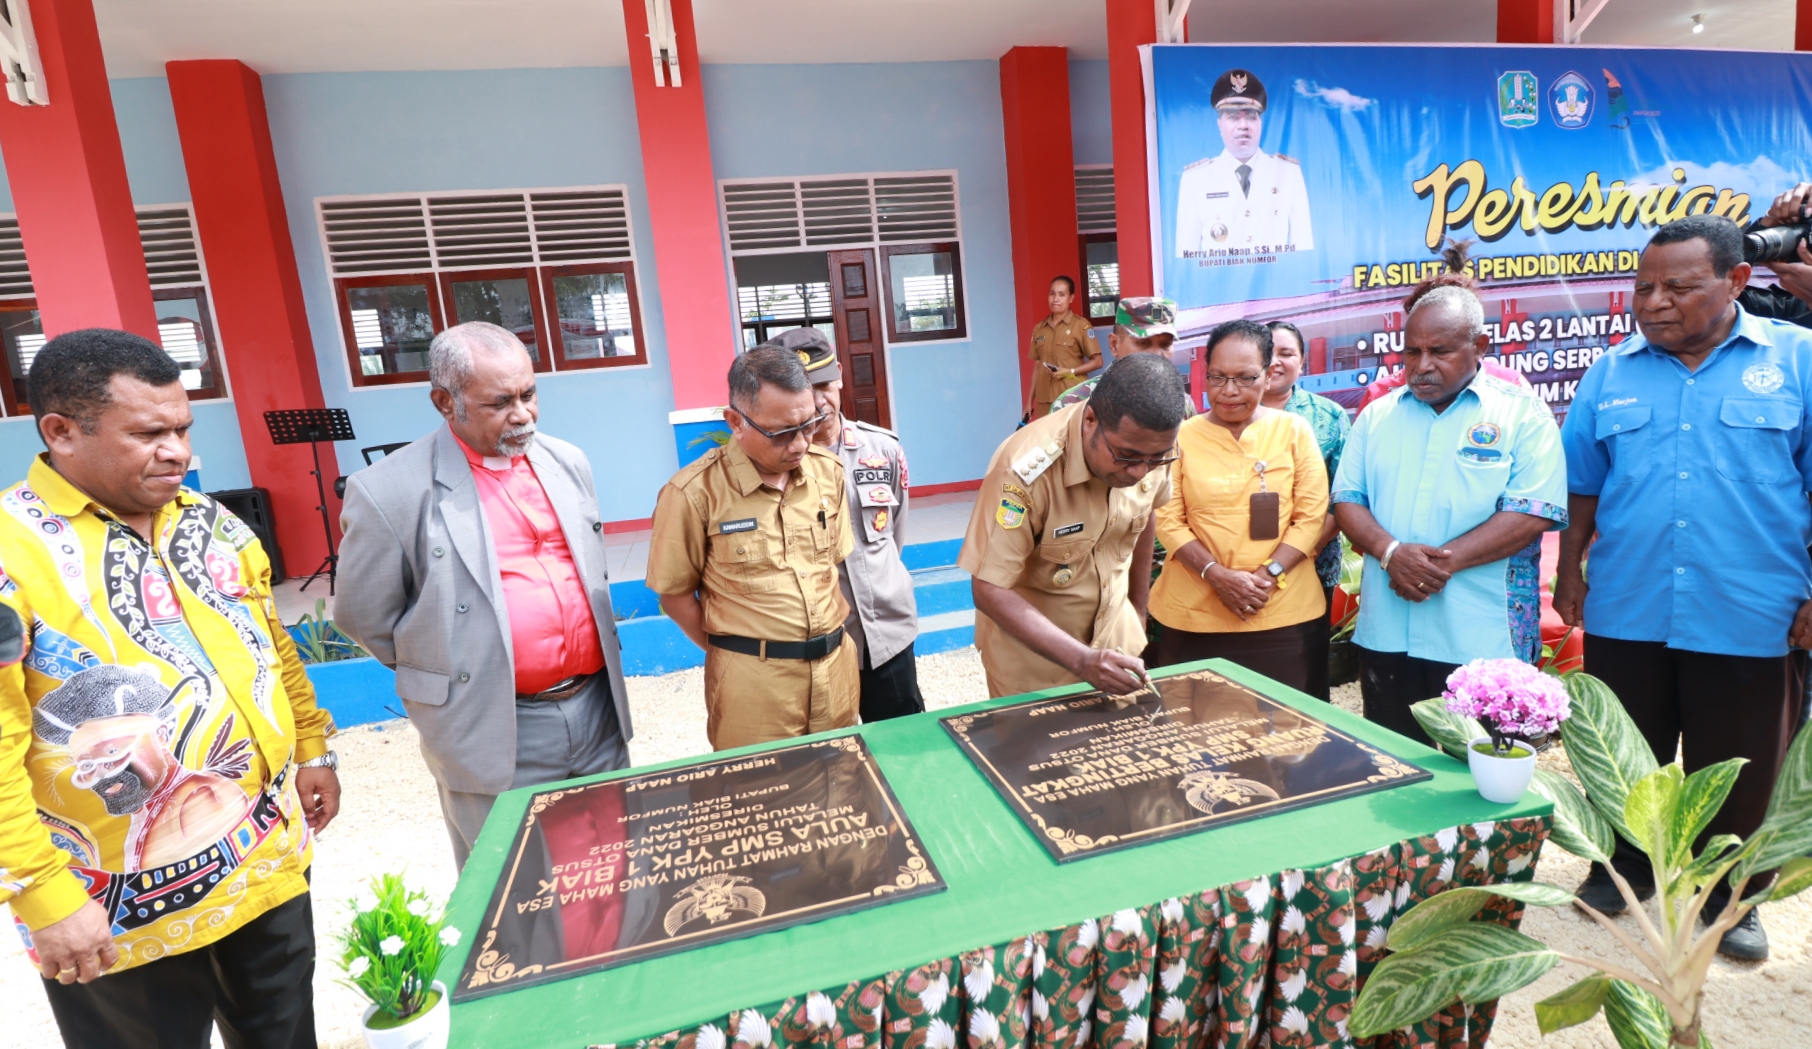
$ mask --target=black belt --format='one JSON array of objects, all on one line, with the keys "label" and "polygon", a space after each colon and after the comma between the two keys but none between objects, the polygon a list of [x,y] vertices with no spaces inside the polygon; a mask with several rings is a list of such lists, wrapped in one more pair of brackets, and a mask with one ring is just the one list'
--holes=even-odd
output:
[{"label": "black belt", "polygon": [[843,640],[844,628],[840,626],[831,632],[799,642],[767,641],[732,635],[708,635],[710,645],[725,650],[767,659],[816,660],[837,650]]},{"label": "black belt", "polygon": [[517,694],[516,699],[526,701],[555,701],[570,698],[582,691],[599,672],[595,672],[587,674],[574,675],[557,683],[549,688],[534,694]]}]

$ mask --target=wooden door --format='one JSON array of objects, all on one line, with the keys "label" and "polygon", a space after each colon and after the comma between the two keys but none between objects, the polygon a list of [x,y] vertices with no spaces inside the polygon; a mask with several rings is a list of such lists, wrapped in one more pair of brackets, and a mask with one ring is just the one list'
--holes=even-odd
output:
[{"label": "wooden door", "polygon": [[874,252],[871,248],[828,252],[837,349],[843,378],[842,409],[845,416],[892,429],[883,338],[885,327]]}]

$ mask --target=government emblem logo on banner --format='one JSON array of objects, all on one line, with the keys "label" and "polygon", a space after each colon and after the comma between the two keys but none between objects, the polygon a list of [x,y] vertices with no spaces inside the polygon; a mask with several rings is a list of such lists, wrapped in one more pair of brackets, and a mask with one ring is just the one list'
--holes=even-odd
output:
[{"label": "government emblem logo on banner", "polygon": [[1569,71],[1556,80],[1548,93],[1555,121],[1561,128],[1574,129],[1585,127],[1589,123],[1595,98],[1594,90],[1588,81],[1576,72]]},{"label": "government emblem logo on banner", "polygon": [[1498,78],[1498,101],[1501,123],[1512,128],[1520,128],[1537,124],[1539,117],[1539,82],[1534,73],[1527,71],[1508,71]]}]

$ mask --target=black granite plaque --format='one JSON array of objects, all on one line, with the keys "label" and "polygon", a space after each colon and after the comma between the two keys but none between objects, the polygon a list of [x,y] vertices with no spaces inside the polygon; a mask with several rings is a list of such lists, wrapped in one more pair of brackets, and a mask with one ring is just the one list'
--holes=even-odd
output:
[{"label": "black granite plaque", "polygon": [[1207,670],[1153,678],[1156,689],[1117,699],[1098,693],[1032,701],[941,719],[944,726],[1058,862],[1430,778],[1431,774],[1331,728],[1326,723]]},{"label": "black granite plaque", "polygon": [[851,735],[741,757],[709,761],[535,796],[518,830],[453,998],[462,1001],[944,890],[945,886],[860,736]]}]

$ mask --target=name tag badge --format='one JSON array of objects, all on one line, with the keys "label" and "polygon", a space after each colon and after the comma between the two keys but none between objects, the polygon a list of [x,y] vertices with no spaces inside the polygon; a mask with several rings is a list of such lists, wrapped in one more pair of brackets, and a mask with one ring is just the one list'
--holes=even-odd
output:
[{"label": "name tag badge", "polygon": [[751,531],[757,529],[757,522],[755,518],[747,518],[738,520],[721,522],[719,526],[720,534],[731,534]]},{"label": "name tag badge", "polygon": [[1053,529],[1052,538],[1061,538],[1080,533],[1085,529],[1085,522],[1078,522]]},{"label": "name tag badge", "polygon": [[1280,501],[1278,492],[1254,492],[1250,497],[1250,538],[1256,540],[1267,540],[1280,538]]},{"label": "name tag badge", "polygon": [[1218,191],[1205,194],[1206,199],[1222,199],[1227,198],[1231,195],[1229,191]]}]

